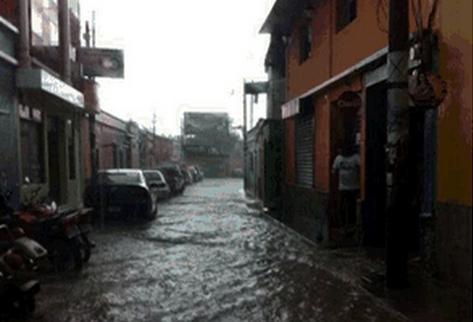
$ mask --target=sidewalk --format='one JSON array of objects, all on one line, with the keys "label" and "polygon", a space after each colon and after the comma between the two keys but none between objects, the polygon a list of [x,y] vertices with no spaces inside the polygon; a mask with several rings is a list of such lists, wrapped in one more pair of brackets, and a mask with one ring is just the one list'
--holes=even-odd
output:
[{"label": "sidewalk", "polygon": [[342,248],[340,249],[320,250],[320,254],[330,259],[332,265],[336,267],[341,277],[352,281],[388,303],[392,307],[402,313],[413,321],[441,322],[446,321],[471,321],[472,316],[471,301],[471,290],[466,290],[436,279],[423,270],[421,263],[417,260],[409,261],[409,277],[410,287],[403,290],[386,290],[385,285],[384,260],[379,256],[371,256],[365,248]]},{"label": "sidewalk", "polygon": [[[299,235],[302,240],[312,245],[320,256],[320,260],[330,262],[330,266],[336,270],[335,274],[343,280],[357,285],[365,289],[388,304],[394,309],[400,312],[413,321],[430,322],[443,322],[447,321],[464,322],[472,320],[471,289],[464,289],[441,281],[431,276],[423,268],[419,259],[409,261],[409,279],[410,285],[407,289],[393,291],[385,288],[385,264],[380,250],[374,252],[362,247],[350,248],[322,248],[272,217],[268,213],[267,217],[285,229]],[[260,202],[248,198],[247,205],[263,212]]]}]

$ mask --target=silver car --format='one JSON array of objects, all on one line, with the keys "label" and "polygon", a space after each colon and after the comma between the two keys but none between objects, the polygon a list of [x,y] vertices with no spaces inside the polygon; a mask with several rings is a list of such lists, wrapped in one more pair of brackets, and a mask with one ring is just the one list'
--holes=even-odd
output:
[{"label": "silver car", "polygon": [[140,217],[144,219],[151,220],[155,218],[158,214],[158,208],[157,203],[147,187],[143,173],[137,169],[109,169],[107,170],[99,170],[98,174],[98,178],[96,186],[87,185],[85,192],[85,203],[87,207],[92,207],[99,211],[104,210],[110,218],[131,219],[136,219]]},{"label": "silver car", "polygon": [[160,200],[169,198],[171,192],[170,188],[163,175],[159,170],[143,170],[144,178],[145,176],[146,183],[152,194],[156,196],[158,200]]}]

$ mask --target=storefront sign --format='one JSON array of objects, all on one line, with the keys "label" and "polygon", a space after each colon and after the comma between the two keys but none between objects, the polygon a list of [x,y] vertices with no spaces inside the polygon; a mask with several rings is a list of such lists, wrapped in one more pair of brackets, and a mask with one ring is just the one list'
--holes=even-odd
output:
[{"label": "storefront sign", "polygon": [[68,103],[76,107],[84,108],[84,97],[81,92],[59,79],[53,76],[41,69],[20,69],[17,73],[17,86],[24,89],[37,90],[47,93]]},{"label": "storefront sign", "polygon": [[124,55],[123,50],[113,49],[91,48],[81,48],[79,51],[79,59],[83,66],[83,71],[84,75],[94,77],[123,78],[124,76]]},{"label": "storefront sign", "polygon": [[299,104],[299,100],[297,99],[295,99],[286,103],[282,106],[282,117],[283,119],[288,118],[295,115],[299,113],[300,109]]}]

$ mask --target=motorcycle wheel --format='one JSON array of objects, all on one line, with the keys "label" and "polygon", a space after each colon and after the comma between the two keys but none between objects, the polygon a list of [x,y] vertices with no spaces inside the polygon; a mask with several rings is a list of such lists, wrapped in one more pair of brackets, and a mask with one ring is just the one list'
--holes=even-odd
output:
[{"label": "motorcycle wheel", "polygon": [[50,252],[51,256],[50,257],[55,270],[59,272],[64,272],[76,270],[77,271],[81,270],[83,265],[83,260],[81,252],[81,242],[78,237],[69,240],[61,239],[55,240],[53,248]]},{"label": "motorcycle wheel", "polygon": [[34,295],[20,295],[16,298],[12,299],[10,303],[11,309],[11,314],[16,317],[20,317],[25,318],[31,316],[34,312],[36,308],[36,303]]},{"label": "motorcycle wheel", "polygon": [[82,259],[83,263],[87,263],[90,259],[91,255],[91,244],[87,236],[88,235],[83,234],[81,238],[82,238],[82,243],[81,251]]},{"label": "motorcycle wheel", "polygon": [[34,313],[36,307],[36,303],[34,295],[29,295],[22,299],[22,301],[21,306],[23,311],[28,316]]}]

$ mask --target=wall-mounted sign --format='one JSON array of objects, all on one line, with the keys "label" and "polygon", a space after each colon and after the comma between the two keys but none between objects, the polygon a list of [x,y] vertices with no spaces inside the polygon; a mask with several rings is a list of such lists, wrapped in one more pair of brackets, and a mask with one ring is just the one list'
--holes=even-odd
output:
[{"label": "wall-mounted sign", "polygon": [[79,51],[79,59],[83,66],[83,74],[87,76],[95,77],[124,78],[124,54],[123,50],[114,49],[92,48],[81,48]]},{"label": "wall-mounted sign", "polygon": [[299,113],[299,99],[294,99],[282,105],[282,117],[283,119],[288,118]]},{"label": "wall-mounted sign", "polygon": [[17,72],[17,87],[23,89],[38,90],[60,99],[65,102],[79,108],[84,108],[84,95],[76,89],[61,80],[41,69],[19,69]]}]

